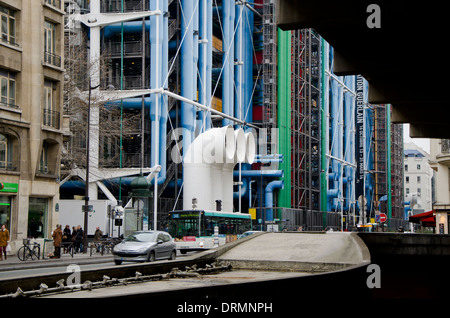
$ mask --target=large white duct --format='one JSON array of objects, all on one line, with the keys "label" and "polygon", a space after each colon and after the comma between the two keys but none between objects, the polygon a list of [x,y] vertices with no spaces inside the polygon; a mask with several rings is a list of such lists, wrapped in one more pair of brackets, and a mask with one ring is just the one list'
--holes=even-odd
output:
[{"label": "large white duct", "polygon": [[183,159],[184,166],[183,209],[187,210],[192,209],[192,200],[196,198],[196,209],[211,210],[216,210],[216,201],[221,200],[223,211],[233,211],[233,170],[235,165],[240,162],[252,163],[255,156],[255,144],[253,135],[251,133],[245,134],[243,129],[233,130],[232,126],[226,126],[221,128],[212,128],[201,134],[194,140],[188,148]]}]

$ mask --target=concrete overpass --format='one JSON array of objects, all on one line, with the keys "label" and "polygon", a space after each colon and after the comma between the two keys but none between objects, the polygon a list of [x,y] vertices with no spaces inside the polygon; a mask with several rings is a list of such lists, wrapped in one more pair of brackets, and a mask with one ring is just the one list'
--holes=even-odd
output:
[{"label": "concrete overpass", "polygon": [[[383,233],[297,233],[267,233],[255,234],[210,250],[178,260],[104,267],[81,272],[81,283],[88,281],[100,285],[89,290],[42,295],[51,298],[91,298],[146,299],[174,306],[184,302],[198,303],[202,301],[247,302],[274,302],[285,304],[287,308],[294,309],[299,301],[362,300],[386,298],[447,298],[450,278],[447,272],[450,265],[450,235],[430,235]],[[59,280],[66,280],[71,273],[63,272],[56,274],[4,279],[0,280],[1,292],[9,294],[14,293],[19,286],[23,291],[39,290],[42,282],[52,289]],[[195,266],[204,267],[216,261],[232,264],[232,271],[219,271],[200,275],[184,270]],[[368,284],[373,264],[380,268],[380,288],[372,288]],[[177,267],[182,275],[171,278],[142,281],[140,277],[149,276],[157,277],[172,271]],[[132,277],[126,284],[121,280]]]},{"label": "concrete overpass", "polygon": [[[338,75],[351,75],[362,74],[369,82],[369,102],[373,104],[392,104],[393,110],[392,121],[396,123],[410,123],[410,137],[439,138],[450,138],[447,115],[450,104],[447,95],[447,77],[450,69],[444,44],[448,18],[444,1],[430,1],[420,4],[405,1],[369,0],[312,1],[308,0],[276,0],[276,14],[278,26],[284,30],[307,28],[313,28],[335,49],[334,72]],[[371,28],[367,20],[373,21],[371,15],[376,13],[371,4],[378,4],[380,26]]]}]

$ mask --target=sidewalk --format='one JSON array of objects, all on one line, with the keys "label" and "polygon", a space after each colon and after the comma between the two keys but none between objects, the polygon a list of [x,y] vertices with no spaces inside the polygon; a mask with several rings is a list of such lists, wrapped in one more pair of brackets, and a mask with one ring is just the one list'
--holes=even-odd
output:
[{"label": "sidewalk", "polygon": [[49,267],[64,266],[72,264],[85,264],[102,263],[113,262],[113,255],[110,253],[105,253],[103,256],[97,253],[90,256],[89,248],[86,254],[81,253],[73,254],[73,259],[70,254],[62,254],[60,259],[52,259],[48,258],[42,259],[42,254],[41,259],[37,260],[33,260],[21,261],[17,255],[8,255],[6,261],[4,258],[0,263],[0,271],[27,269],[42,267]]}]

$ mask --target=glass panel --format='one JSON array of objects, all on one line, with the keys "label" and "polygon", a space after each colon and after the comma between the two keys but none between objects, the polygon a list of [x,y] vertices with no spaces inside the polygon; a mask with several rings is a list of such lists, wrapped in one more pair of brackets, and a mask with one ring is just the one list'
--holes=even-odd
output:
[{"label": "glass panel", "polygon": [[0,136],[1,137],[5,138],[3,140],[0,138],[0,168],[4,168],[6,167],[7,151],[7,143],[6,139],[2,134]]},{"label": "glass panel", "polygon": [[8,80],[5,78],[1,78],[1,102],[3,103],[7,103],[8,101],[8,92],[7,94],[8,88]]},{"label": "glass panel", "polygon": [[11,233],[10,229],[11,209],[11,197],[4,196],[0,196],[0,225],[5,224],[7,230],[8,229]]},{"label": "glass panel", "polygon": [[9,85],[9,103],[13,105],[15,105],[15,81],[11,79],[10,78]]},{"label": "glass panel", "polygon": [[41,238],[47,237],[46,234],[46,229],[48,206],[48,199],[44,198],[36,198],[30,197],[29,200],[28,225],[28,237]]},{"label": "glass panel", "polygon": [[16,43],[15,38],[15,19],[10,18],[9,29],[10,43],[12,43],[12,44]]},{"label": "glass panel", "polygon": [[1,18],[1,25],[2,39],[6,41],[8,40],[8,20],[7,16],[2,15]]}]

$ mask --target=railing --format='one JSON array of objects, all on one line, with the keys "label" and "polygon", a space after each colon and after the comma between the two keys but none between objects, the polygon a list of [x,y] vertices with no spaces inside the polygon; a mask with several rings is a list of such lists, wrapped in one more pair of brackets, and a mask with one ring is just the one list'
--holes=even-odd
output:
[{"label": "railing", "polygon": [[15,40],[15,39],[12,40],[10,39],[6,36],[2,37],[1,38],[1,42],[5,43],[12,46],[19,47],[19,45]]},{"label": "railing", "polygon": [[47,0],[43,1],[47,4],[48,4],[59,9],[61,9],[61,0]]},{"label": "railing", "polygon": [[450,154],[450,139],[441,139],[441,153],[444,154]]},{"label": "railing", "polygon": [[[123,79],[122,85],[122,89],[127,90],[135,89],[139,89],[149,87],[149,83],[150,81],[149,76],[145,76],[144,81],[144,83],[143,83],[141,74],[136,76],[124,76]],[[112,84],[115,88],[119,89],[121,87],[120,83],[120,79],[115,78],[111,78],[113,79],[109,81],[103,81],[102,83],[102,87],[107,87],[105,86]]]},{"label": "railing", "polygon": [[[149,10],[149,1],[139,0],[126,0],[128,1],[123,1],[123,11],[126,12],[136,12],[145,11]],[[122,8],[122,0],[102,0],[101,3],[101,10],[102,12],[111,13],[116,13],[121,12]],[[143,5],[144,3],[144,7],[143,9]]]},{"label": "railing", "polygon": [[[278,230],[296,231],[300,229],[304,231],[313,231],[318,232],[326,229],[341,230],[341,217],[340,213],[332,212],[316,211],[297,209],[275,207],[271,208],[261,208],[255,207],[257,214],[261,220],[254,223],[254,229],[259,230],[267,230],[267,225],[278,225]],[[267,210],[273,210],[274,221],[264,221],[266,218]],[[324,224],[324,217],[326,222]]]},{"label": "railing", "polygon": [[[123,52],[124,56],[139,56],[143,54],[143,46],[141,41],[125,41],[123,44]],[[119,42],[106,42],[105,45],[106,49],[112,57],[116,57],[121,55],[121,43]],[[150,44],[146,42],[144,46],[145,50],[145,55],[149,57],[150,49]]]},{"label": "railing", "polygon": [[61,57],[50,52],[44,52],[44,62],[51,65],[58,67],[61,67]]},{"label": "railing", "polygon": [[18,161],[17,160],[13,160],[1,161],[0,159],[0,170],[13,171],[17,171],[18,163]]},{"label": "railing", "polygon": [[48,109],[44,109],[43,112],[43,125],[51,127],[58,129],[60,129],[60,113],[56,111],[53,111]]},{"label": "railing", "polygon": [[16,109],[19,109],[19,106],[14,104],[4,102],[0,101],[0,106],[4,106]]}]

